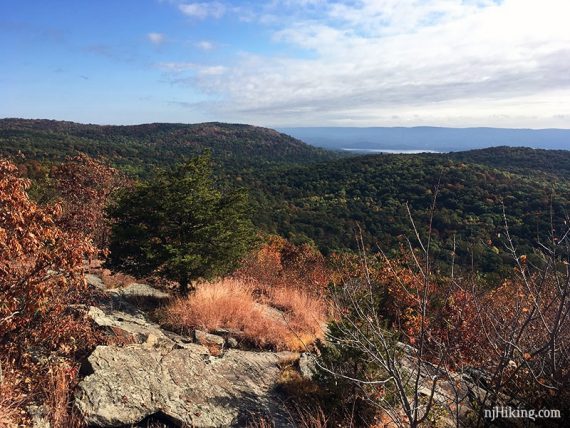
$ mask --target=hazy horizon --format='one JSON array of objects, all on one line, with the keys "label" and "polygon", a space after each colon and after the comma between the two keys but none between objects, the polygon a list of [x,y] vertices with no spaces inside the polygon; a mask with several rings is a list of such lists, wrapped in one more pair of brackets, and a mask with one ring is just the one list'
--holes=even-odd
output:
[{"label": "hazy horizon", "polygon": [[403,128],[403,129],[426,128],[456,129],[460,130],[479,129],[493,129],[531,131],[544,131],[553,130],[570,131],[570,126],[566,128],[560,127],[544,128],[516,127],[484,126],[449,126],[427,125],[399,125],[383,126],[379,125],[365,126],[344,126],[340,125],[332,126],[326,126],[317,124],[310,126],[297,126],[293,125],[279,126],[264,124],[240,122],[227,122],[219,120],[213,120],[197,122],[171,121],[156,121],[121,123],[78,121],[58,118],[36,117],[22,117],[6,116],[0,118],[0,120],[45,120],[66,122],[70,122],[85,125],[112,126],[137,126],[155,123],[193,125],[205,123],[223,123],[241,125],[248,125],[268,128],[277,130],[296,129],[315,129],[330,128],[361,129],[376,129],[374,128],[386,129]]}]

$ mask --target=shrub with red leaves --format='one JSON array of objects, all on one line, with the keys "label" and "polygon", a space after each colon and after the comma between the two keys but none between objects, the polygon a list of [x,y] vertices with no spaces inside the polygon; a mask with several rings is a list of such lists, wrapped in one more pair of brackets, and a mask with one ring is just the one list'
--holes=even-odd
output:
[{"label": "shrub with red leaves", "polygon": [[243,263],[241,268],[235,273],[236,277],[254,281],[259,284],[272,288],[285,287],[296,287],[318,293],[324,290],[331,280],[331,272],[327,265],[325,257],[315,248],[307,244],[295,245],[280,236],[271,236],[259,250],[251,254]]},{"label": "shrub with red leaves", "polygon": [[[77,365],[76,360],[78,354],[84,353],[95,345],[96,337],[90,323],[86,321],[80,311],[74,310],[72,304],[86,302],[86,286],[83,274],[83,260],[94,254],[95,249],[82,234],[62,230],[57,224],[62,212],[60,205],[39,206],[30,199],[27,192],[31,182],[19,177],[17,167],[8,161],[0,161],[0,356],[11,361],[16,379],[23,378],[27,381],[17,382],[24,397],[45,401],[50,394],[49,385],[45,378],[54,361],[68,361],[73,371]],[[50,409],[54,426],[65,426],[54,421],[62,420],[67,402],[61,401],[63,409]]]},{"label": "shrub with red leaves", "polygon": [[92,239],[94,244],[100,249],[105,249],[109,242],[110,225],[105,209],[113,192],[124,186],[127,182],[124,176],[117,170],[100,161],[91,158],[83,153],[76,156],[67,158],[65,162],[53,168],[50,174],[52,178],[62,206],[63,213],[57,221],[60,226],[66,230]]}]

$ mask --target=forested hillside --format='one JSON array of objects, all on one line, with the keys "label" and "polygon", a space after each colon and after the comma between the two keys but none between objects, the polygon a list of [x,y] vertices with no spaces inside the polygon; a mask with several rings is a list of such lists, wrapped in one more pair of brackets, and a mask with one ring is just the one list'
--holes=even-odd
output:
[{"label": "forested hillside", "polygon": [[191,125],[173,124],[152,124],[133,126],[104,126],[40,120],[5,119],[0,121],[0,155],[13,156],[21,152],[27,160],[54,161],[79,151],[105,160],[136,177],[147,176],[155,166],[168,166],[208,149],[212,151],[216,174],[225,185],[244,187],[249,191],[254,223],[263,230],[280,234],[296,242],[312,241],[323,251],[355,249],[355,227],[361,226],[366,243],[372,248],[396,249],[404,236],[413,236],[406,205],[419,226],[427,227],[436,187],[438,194],[433,220],[434,247],[444,264],[450,260],[454,237],[457,245],[457,261],[466,266],[474,265],[488,273],[510,268],[512,262],[504,253],[504,228],[503,207],[511,231],[522,251],[527,252],[540,241],[547,239],[551,212],[557,225],[566,220],[569,202],[570,152],[501,147],[446,154],[378,155],[347,158],[339,153],[323,151],[270,129],[249,126],[213,123]]},{"label": "forested hillside", "polygon": [[452,159],[465,162],[476,163],[515,172],[532,175],[541,174],[566,179],[570,179],[570,151],[566,150],[548,150],[534,149],[526,147],[503,147],[493,147],[484,149],[450,153],[448,156]]},{"label": "forested hillside", "polygon": [[303,163],[338,158],[340,154],[312,147],[298,140],[270,129],[246,125],[215,123],[207,123],[190,125],[157,123],[131,126],[111,126],[87,125],[70,122],[46,120],[2,119],[0,123],[0,153],[4,156],[22,153],[29,159],[57,161],[77,152],[85,153],[93,157],[104,158],[114,165],[138,175],[149,171],[152,166],[172,165],[183,158],[195,155],[207,148],[211,149],[215,160],[227,169],[244,168],[252,166],[259,167],[274,163]]},{"label": "forested hillside", "polygon": [[500,269],[503,263],[501,255],[504,245],[504,230],[503,207],[512,233],[523,251],[527,251],[540,240],[547,240],[551,210],[559,223],[565,220],[565,210],[569,205],[569,187],[566,179],[556,183],[475,164],[453,160],[441,155],[378,155],[347,159],[305,167],[300,166],[283,171],[272,171],[265,174],[252,186],[252,191],[261,206],[270,205],[272,210],[257,210],[258,222],[269,229],[295,240],[312,239],[325,251],[357,247],[354,237],[356,223],[360,225],[369,244],[387,249],[397,248],[401,236],[414,236],[406,207],[407,203],[416,221],[424,231],[429,223],[430,211],[437,188],[438,192],[433,221],[433,232],[436,239],[435,249],[441,249],[443,257],[451,258],[453,236],[457,240],[457,253],[462,262],[469,264],[472,256],[476,264],[488,272]]}]

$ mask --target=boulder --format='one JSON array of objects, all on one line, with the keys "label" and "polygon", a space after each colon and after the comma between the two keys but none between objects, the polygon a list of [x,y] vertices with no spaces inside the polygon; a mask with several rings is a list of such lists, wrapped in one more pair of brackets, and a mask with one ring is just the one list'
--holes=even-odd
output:
[{"label": "boulder", "polygon": [[107,328],[110,333],[117,337],[119,337],[128,343],[137,343],[141,344],[149,342],[149,336],[152,342],[166,346],[174,346],[174,340],[168,337],[167,333],[161,329],[159,325],[149,321],[141,314],[134,314],[126,312],[118,311],[107,308],[101,308],[93,306],[89,308],[88,315],[98,326]]},{"label": "boulder", "polygon": [[105,290],[105,286],[101,278],[100,277],[93,274],[86,274],[85,277],[87,284],[92,287],[96,288],[100,290]]},{"label": "boulder", "polygon": [[305,352],[300,355],[299,362],[299,370],[303,377],[308,379],[312,379],[316,372],[317,371],[316,356],[307,352]]},{"label": "boulder", "polygon": [[223,337],[205,332],[200,330],[195,330],[194,335],[195,339],[198,343],[206,346],[210,345],[213,346],[224,347],[225,341]]},{"label": "boulder", "polygon": [[136,283],[131,283],[125,287],[112,289],[108,293],[115,293],[120,295],[126,298],[148,298],[158,300],[165,300],[170,298],[170,295],[167,293],[150,286],[146,284]]},{"label": "boulder", "polygon": [[243,419],[254,413],[261,413],[272,418],[275,426],[286,427],[291,426],[281,402],[272,390],[279,376],[278,359],[275,353],[228,350],[221,359],[210,356],[206,348],[196,344],[186,344],[184,348],[155,348],[137,344],[124,347],[108,346],[99,346],[88,359],[93,372],[79,384],[75,404],[89,425],[112,427],[134,424],[153,414],[161,414],[178,426],[208,427],[243,426]]},{"label": "boulder", "polygon": [[238,348],[240,344],[238,338],[242,338],[244,336],[244,332],[240,330],[228,328],[217,328],[211,332],[219,336],[223,337],[225,340],[226,347],[231,348]]},{"label": "boulder", "polygon": [[236,338],[232,337],[228,337],[226,341],[227,343],[227,347],[232,348],[238,348],[239,344],[238,340]]}]

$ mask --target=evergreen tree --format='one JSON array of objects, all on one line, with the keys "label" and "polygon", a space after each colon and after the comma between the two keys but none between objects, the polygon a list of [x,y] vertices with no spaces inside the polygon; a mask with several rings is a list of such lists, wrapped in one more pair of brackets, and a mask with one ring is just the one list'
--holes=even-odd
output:
[{"label": "evergreen tree", "polygon": [[157,273],[166,278],[179,282],[182,293],[187,293],[189,282],[199,278],[206,279],[221,275],[236,267],[237,262],[251,247],[255,239],[255,231],[248,217],[247,194],[243,191],[223,192],[216,187],[212,177],[211,156],[209,152],[167,171],[161,171],[153,178],[122,194],[109,212],[114,220],[110,249],[110,264],[132,274],[143,275]]}]

